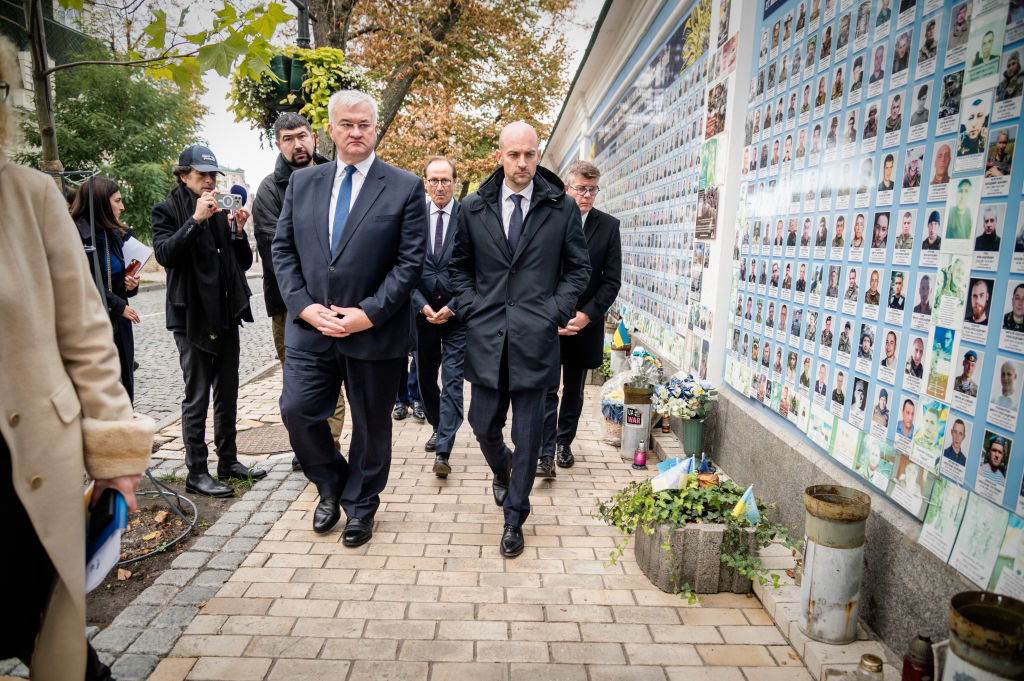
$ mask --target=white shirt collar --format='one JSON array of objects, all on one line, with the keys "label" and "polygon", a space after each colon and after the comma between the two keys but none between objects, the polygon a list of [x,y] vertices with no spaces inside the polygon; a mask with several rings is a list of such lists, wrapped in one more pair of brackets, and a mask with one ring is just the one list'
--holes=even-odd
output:
[{"label": "white shirt collar", "polygon": [[[368,175],[368,172],[375,159],[375,152],[371,151],[371,153],[364,159],[358,163],[354,164],[357,172],[364,177]],[[338,180],[342,179],[347,165],[340,158],[337,160],[336,177]]]},{"label": "white shirt collar", "polygon": [[590,211],[585,212],[581,213],[581,224],[585,225],[586,222],[589,215]]},{"label": "white shirt collar", "polygon": [[455,198],[450,198],[448,203],[442,207],[438,207],[431,199],[430,202],[431,206],[430,211],[431,213],[436,214],[437,212],[441,212],[447,214],[451,214],[451,209]]},{"label": "white shirt collar", "polygon": [[517,192],[512,189],[503,181],[501,186],[502,190],[501,198],[503,203],[513,194],[518,194],[524,197],[527,203],[531,203],[532,194],[534,186],[533,180],[531,180],[530,184],[522,190]]}]

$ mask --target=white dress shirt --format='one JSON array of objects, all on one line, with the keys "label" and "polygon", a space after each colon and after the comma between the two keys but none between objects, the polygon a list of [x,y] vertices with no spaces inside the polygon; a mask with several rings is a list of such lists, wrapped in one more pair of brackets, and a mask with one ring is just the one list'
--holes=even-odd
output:
[{"label": "white dress shirt", "polygon": [[449,227],[454,200],[453,198],[443,207],[439,208],[434,204],[432,200],[428,199],[430,233],[430,238],[429,251],[432,255],[436,236],[436,227],[438,214],[442,215],[443,228],[442,235],[442,245],[447,235]]},{"label": "white dress shirt", "polygon": [[585,227],[586,222],[590,211],[588,211],[584,213],[581,213],[581,227]]},{"label": "white dress shirt", "polygon": [[[345,174],[347,166],[343,161],[338,160],[332,187],[328,225],[328,244],[333,244],[333,232],[338,196]],[[351,197],[349,208],[350,212],[357,198],[370,167],[375,159],[375,153],[371,152],[367,158],[354,165],[356,169],[353,174]]]},{"label": "white dress shirt", "polygon": [[504,232],[507,239],[509,228],[509,222],[515,206],[515,202],[510,197],[517,193],[523,197],[520,203],[523,215],[524,221],[530,207],[534,184],[532,180],[530,184],[521,191],[516,192],[503,182],[501,186],[502,208],[502,219]]}]

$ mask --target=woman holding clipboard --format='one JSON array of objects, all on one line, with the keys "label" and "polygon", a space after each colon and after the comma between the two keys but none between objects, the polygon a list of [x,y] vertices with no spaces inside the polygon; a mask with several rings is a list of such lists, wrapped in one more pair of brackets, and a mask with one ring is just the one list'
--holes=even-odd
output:
[{"label": "woman holding clipboard", "polygon": [[[140,323],[140,317],[128,303],[128,298],[137,294],[141,266],[136,259],[125,262],[124,245],[129,229],[119,218],[124,209],[118,184],[111,179],[97,175],[87,180],[79,187],[71,207],[71,213],[85,246],[96,245],[106,305],[110,318],[121,367],[121,381],[132,401],[134,401],[134,381],[133,377],[134,347],[132,324]],[[95,223],[95,244],[92,244],[92,230],[90,226],[90,185],[91,189],[92,213]],[[95,267],[95,259],[89,258],[90,269]]]}]

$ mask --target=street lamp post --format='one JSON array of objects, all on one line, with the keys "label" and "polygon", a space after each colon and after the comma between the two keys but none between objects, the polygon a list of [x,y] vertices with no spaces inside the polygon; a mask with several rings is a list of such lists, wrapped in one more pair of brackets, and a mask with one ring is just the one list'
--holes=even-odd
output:
[{"label": "street lamp post", "polygon": [[297,44],[299,48],[307,49],[311,48],[310,29],[309,25],[310,17],[306,0],[291,0],[298,10],[297,18],[298,26]]}]

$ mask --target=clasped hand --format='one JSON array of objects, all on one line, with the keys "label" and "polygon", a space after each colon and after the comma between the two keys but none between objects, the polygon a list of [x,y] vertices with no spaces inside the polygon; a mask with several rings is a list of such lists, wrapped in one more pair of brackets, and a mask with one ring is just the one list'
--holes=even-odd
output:
[{"label": "clasped hand", "polygon": [[440,309],[442,310],[434,311],[430,305],[424,305],[421,311],[429,323],[438,325],[446,323],[454,314],[447,305]]},{"label": "clasped hand", "polygon": [[362,309],[358,307],[344,307],[332,306],[328,308],[322,305],[315,303],[308,306],[299,314],[301,318],[326,336],[338,338],[343,338],[355,333],[371,328],[373,324]]},{"label": "clasped hand", "polygon": [[568,336],[576,335],[591,322],[588,315],[581,311],[577,311],[574,317],[567,323],[565,327],[558,327],[558,334]]}]

